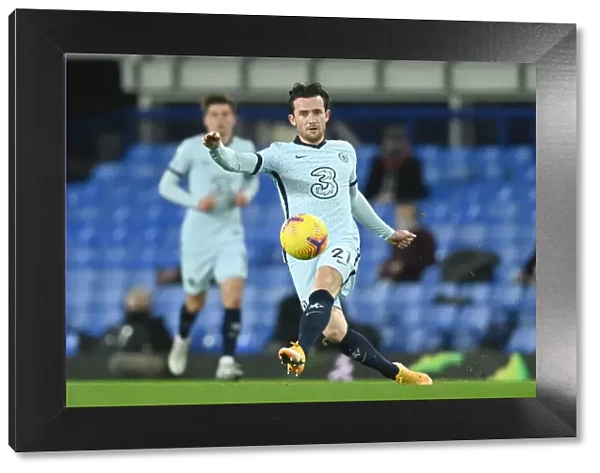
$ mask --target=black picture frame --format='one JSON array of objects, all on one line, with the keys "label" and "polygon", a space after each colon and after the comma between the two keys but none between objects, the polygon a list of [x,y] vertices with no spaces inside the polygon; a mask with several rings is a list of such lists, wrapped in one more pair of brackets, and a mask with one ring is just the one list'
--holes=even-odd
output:
[{"label": "black picture frame", "polygon": [[[10,182],[10,242],[9,381],[10,445],[16,452],[83,450],[392,442],[439,440],[576,437],[577,350],[576,279],[576,151],[576,54],[577,32],[575,24],[512,23],[324,18],[44,10],[16,10],[9,16]],[[466,400],[210,406],[90,408],[65,409],[65,81],[67,53],[363,58],[454,61],[496,61],[534,63],[537,69],[537,396],[529,399]],[[290,35],[290,31],[323,31],[318,35]]]}]

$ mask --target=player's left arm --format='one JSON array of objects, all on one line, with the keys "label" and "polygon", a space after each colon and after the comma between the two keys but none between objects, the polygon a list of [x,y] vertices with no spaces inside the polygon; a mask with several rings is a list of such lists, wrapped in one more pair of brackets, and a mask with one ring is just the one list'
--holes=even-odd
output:
[{"label": "player's left arm", "polygon": [[[352,214],[355,219],[379,237],[393,244],[403,248],[409,245],[415,237],[412,233],[402,230],[394,230],[378,215],[364,196],[358,189],[358,182],[355,165],[350,180],[350,194]],[[356,163],[356,154],[353,152],[354,159]]]},{"label": "player's left arm", "polygon": [[356,183],[350,187],[350,193],[352,213],[353,217],[363,225],[379,237],[387,241],[396,231],[388,225],[377,214],[365,197],[358,189]]}]

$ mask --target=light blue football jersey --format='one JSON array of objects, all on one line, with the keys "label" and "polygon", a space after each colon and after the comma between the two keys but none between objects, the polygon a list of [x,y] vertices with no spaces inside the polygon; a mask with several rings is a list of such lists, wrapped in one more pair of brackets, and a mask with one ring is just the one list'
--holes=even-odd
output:
[{"label": "light blue football jersey", "polygon": [[[258,186],[258,178],[253,176],[232,173],[224,170],[213,161],[203,143],[203,135],[199,135],[184,140],[179,146],[173,158],[169,164],[169,170],[182,178],[187,178],[188,190],[194,197],[198,201],[207,196],[212,195],[217,198],[218,205],[212,212],[206,213],[191,209],[186,212],[181,232],[181,240],[185,245],[219,246],[228,241],[239,241],[244,239],[244,232],[241,215],[241,209],[233,204],[235,195],[247,185],[249,180],[255,180],[254,185]],[[226,145],[237,152],[255,152],[255,146],[251,141],[236,137]]]},{"label": "light blue football jersey", "polygon": [[356,165],[356,153],[352,145],[346,141],[328,140],[317,146],[306,145],[297,138],[292,142],[275,142],[270,147],[258,152],[258,163],[254,174],[267,173],[271,174],[278,189],[285,218],[302,213],[312,214],[322,219],[329,231],[329,245],[347,243],[359,247],[360,243],[359,231],[352,214],[350,187],[357,184]]}]

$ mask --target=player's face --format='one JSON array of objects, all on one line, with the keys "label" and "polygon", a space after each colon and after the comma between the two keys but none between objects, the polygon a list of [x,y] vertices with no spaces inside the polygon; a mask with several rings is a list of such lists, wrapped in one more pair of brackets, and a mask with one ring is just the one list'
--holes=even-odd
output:
[{"label": "player's face", "polygon": [[326,111],[322,97],[318,96],[317,97],[303,98],[296,99],[294,103],[294,114],[289,116],[290,123],[296,127],[298,134],[305,142],[317,144],[323,140],[327,123],[330,117],[330,110]]},{"label": "player's face", "polygon": [[214,104],[209,106],[204,115],[204,124],[208,131],[209,132],[217,132],[221,134],[221,136],[230,137],[236,122],[235,115],[231,107],[227,104]]}]

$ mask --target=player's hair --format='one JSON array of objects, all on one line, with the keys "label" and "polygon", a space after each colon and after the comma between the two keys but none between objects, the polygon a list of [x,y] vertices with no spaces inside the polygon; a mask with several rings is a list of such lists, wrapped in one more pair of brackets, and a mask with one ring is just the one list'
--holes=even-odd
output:
[{"label": "player's hair", "polygon": [[329,94],[320,82],[306,83],[298,83],[300,82],[294,84],[289,91],[288,106],[289,112],[293,115],[295,110],[294,101],[299,98],[308,98],[320,96],[324,100],[325,111],[329,110],[330,102],[330,98]]},{"label": "player's hair", "polygon": [[202,100],[202,109],[205,113],[211,105],[220,104],[225,104],[230,106],[233,112],[237,111],[236,110],[236,105],[234,100],[229,96],[225,94],[211,94],[207,96]]}]

